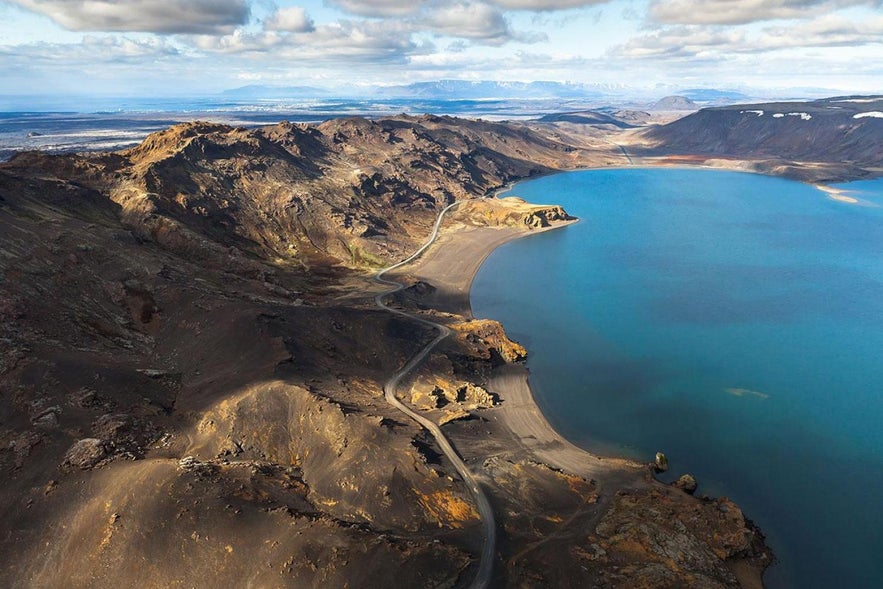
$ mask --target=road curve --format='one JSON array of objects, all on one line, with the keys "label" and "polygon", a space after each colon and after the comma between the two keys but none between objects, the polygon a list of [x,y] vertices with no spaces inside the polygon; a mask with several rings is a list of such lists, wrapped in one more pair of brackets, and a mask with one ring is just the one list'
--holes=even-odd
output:
[{"label": "road curve", "polygon": [[390,312],[431,327],[438,331],[438,335],[415,355],[384,384],[383,390],[386,401],[430,432],[445,455],[454,466],[473,496],[476,506],[484,527],[485,539],[479,562],[479,569],[470,587],[477,589],[482,589],[488,586],[491,580],[496,543],[496,527],[492,508],[486,495],[468,468],[437,424],[413,411],[398,399],[395,394],[400,381],[408,374],[444,339],[452,332],[448,327],[388,306],[383,299],[403,289],[405,284],[383,278],[383,275],[413,261],[428,249],[436,239],[445,214],[460,203],[454,203],[444,208],[439,214],[428,240],[408,258],[381,270],[373,277],[376,282],[393,287],[376,295],[374,299],[378,306]]}]

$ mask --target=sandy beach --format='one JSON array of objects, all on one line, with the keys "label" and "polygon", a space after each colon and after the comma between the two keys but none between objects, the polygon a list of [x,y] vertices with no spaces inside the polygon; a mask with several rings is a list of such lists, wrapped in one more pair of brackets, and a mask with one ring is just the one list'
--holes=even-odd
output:
[{"label": "sandy beach", "polygon": [[[510,439],[508,454],[544,463],[554,468],[593,480],[601,487],[641,485],[647,484],[647,466],[626,459],[595,456],[567,440],[554,429],[536,404],[529,382],[529,371],[521,364],[506,364],[495,369],[487,382],[487,388],[500,396],[502,404],[487,412],[496,434]],[[426,282],[436,287],[435,291],[422,298],[422,303],[448,316],[450,321],[473,319],[469,298],[470,287],[481,265],[496,248],[512,240],[525,238],[550,230],[560,230],[576,220],[554,222],[548,227],[537,228],[519,227],[477,227],[465,224],[456,212],[443,226],[438,239],[417,261],[399,270],[398,276]]]}]

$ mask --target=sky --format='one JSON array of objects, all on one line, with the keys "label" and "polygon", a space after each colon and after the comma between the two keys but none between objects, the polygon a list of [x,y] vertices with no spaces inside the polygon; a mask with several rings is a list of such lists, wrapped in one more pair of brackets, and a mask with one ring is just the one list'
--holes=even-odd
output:
[{"label": "sky", "polygon": [[883,0],[174,0],[0,0],[0,94],[84,94],[176,96],[210,94],[244,85],[311,86],[343,90],[443,79],[514,81],[544,80],[640,88],[821,88],[843,93],[883,93]]}]

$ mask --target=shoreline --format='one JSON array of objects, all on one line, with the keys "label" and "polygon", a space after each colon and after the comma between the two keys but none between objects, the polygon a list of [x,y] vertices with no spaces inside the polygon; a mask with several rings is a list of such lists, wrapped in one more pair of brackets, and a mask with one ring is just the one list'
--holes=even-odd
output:
[{"label": "shoreline", "polygon": [[[438,287],[436,291],[420,299],[427,307],[448,317],[459,316],[467,320],[474,319],[470,302],[471,286],[481,266],[496,249],[512,241],[563,228],[581,220],[557,221],[544,228],[479,227],[459,221],[455,211],[442,226],[438,236],[422,255],[397,270],[398,277],[410,276]],[[497,393],[504,402],[491,410],[525,450],[547,464],[587,478],[594,478],[600,474],[609,474],[608,469],[615,466],[646,474],[650,460],[646,464],[620,456],[601,456],[574,444],[554,428],[542,412],[531,388],[529,371],[524,364],[507,364],[494,369],[487,382],[488,389]],[[558,170],[510,182],[474,200],[497,200],[520,183],[558,174],[588,171],[630,169],[674,169],[734,172],[781,178],[786,177],[738,166],[750,161],[738,160],[735,166],[717,166],[705,164],[672,164],[640,161],[625,164]],[[845,195],[846,191],[813,181],[793,180],[815,188],[829,199],[847,204],[863,204],[858,200]],[[550,205],[528,203],[540,207]]]},{"label": "shoreline", "polygon": [[[600,487],[612,484],[619,488],[624,484],[647,485],[648,465],[623,457],[597,455],[575,444],[555,430],[538,405],[529,382],[529,370],[523,364],[505,364],[494,369],[488,379],[487,388],[500,396],[502,403],[487,411],[490,417],[516,441],[522,452],[552,467],[595,481]],[[436,291],[421,298],[421,303],[442,315],[441,320],[455,318],[474,319],[469,299],[471,286],[479,270],[489,255],[499,247],[512,241],[567,227],[580,219],[552,223],[550,226],[536,229],[504,227],[474,227],[458,221],[455,212],[451,220],[444,224],[436,240],[420,258],[397,270],[396,278],[410,277],[437,286]],[[504,188],[485,198],[496,198],[499,193],[510,189]]]},{"label": "shoreline", "polygon": [[[855,177],[844,180],[837,180],[819,181],[811,179],[802,179],[782,174],[772,173],[751,168],[750,165],[763,160],[737,160],[711,159],[701,163],[672,163],[642,160],[640,156],[635,156],[635,161],[631,163],[602,166],[590,166],[556,170],[546,173],[542,173],[511,182],[504,186],[481,198],[500,198],[501,194],[512,189],[520,183],[555,175],[580,172],[631,169],[649,169],[696,170],[741,173],[782,179],[800,183],[814,188],[825,194],[828,199],[850,204],[868,205],[868,203],[847,195],[849,190],[841,188],[836,188],[825,182],[842,184],[883,178],[883,173],[870,178],[862,177]],[[717,165],[706,163],[709,161],[720,162],[734,165]]]},{"label": "shoreline", "polygon": [[[651,456],[646,463],[623,457],[598,455],[573,443],[555,429],[542,412],[531,388],[529,369],[521,363],[507,363],[493,368],[484,385],[487,390],[497,394],[502,402],[494,407],[477,411],[489,439],[504,447],[507,460],[539,463],[559,472],[580,477],[593,483],[597,491],[597,511],[590,525],[597,525],[604,513],[612,509],[619,496],[632,493],[683,492],[657,479],[650,470]],[[492,252],[508,242],[556,229],[562,229],[580,219],[553,223],[549,226],[537,229],[505,227],[477,227],[456,219],[456,213],[443,226],[436,239],[420,257],[399,268],[392,278],[403,282],[424,281],[437,288],[430,294],[420,297],[418,308],[431,313],[424,317],[444,325],[473,319],[469,296],[472,283],[479,269]],[[481,465],[499,453],[488,453],[482,439],[462,429],[458,422],[452,422],[443,429],[455,444],[463,459],[483,485],[492,487],[495,483],[482,472]],[[763,589],[763,572],[771,562],[760,565],[746,557],[729,559],[722,563],[745,589]],[[689,498],[699,505],[726,499],[698,496]],[[758,530],[747,519],[751,530]],[[495,196],[509,188],[495,191]]]}]

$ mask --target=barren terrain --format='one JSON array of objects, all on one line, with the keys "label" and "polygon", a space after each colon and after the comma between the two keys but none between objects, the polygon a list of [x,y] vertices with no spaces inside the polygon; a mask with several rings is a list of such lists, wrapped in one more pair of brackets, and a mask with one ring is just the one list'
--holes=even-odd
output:
[{"label": "barren terrain", "polygon": [[[139,146],[122,152],[55,156],[23,152],[0,167],[0,467],[6,480],[0,496],[0,584],[7,587],[226,586],[356,586],[465,587],[472,582],[483,542],[482,521],[469,490],[426,431],[384,400],[383,383],[436,335],[431,327],[376,307],[371,272],[408,256],[426,237],[440,209],[463,200],[429,251],[394,275],[408,286],[388,303],[453,330],[396,392],[402,403],[439,424],[489,496],[498,527],[493,582],[497,586],[704,587],[756,586],[770,558],[761,535],[731,501],[699,498],[653,481],[646,466],[590,456],[557,436],[533,404],[521,361],[529,351],[507,338],[500,324],[471,318],[467,293],[475,270],[492,248],[507,240],[568,223],[566,211],[514,201],[475,200],[519,179],[569,169],[663,162],[709,162],[714,150],[685,149],[640,135],[641,116],[620,112],[627,125],[569,120],[512,124],[424,116],[377,120],[341,119],[314,126],[282,124],[250,130],[203,123],[183,124],[150,136]],[[824,178],[873,174],[873,160],[835,165],[803,150],[801,169],[824,168]],[[791,174],[794,164],[778,164],[752,168]]]}]

